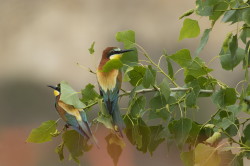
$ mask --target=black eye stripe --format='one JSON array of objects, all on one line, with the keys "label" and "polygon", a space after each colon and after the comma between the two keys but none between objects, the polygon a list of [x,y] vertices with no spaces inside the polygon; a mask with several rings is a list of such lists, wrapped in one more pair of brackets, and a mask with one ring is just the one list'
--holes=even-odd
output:
[{"label": "black eye stripe", "polygon": [[111,57],[109,56],[113,55],[121,53],[118,51],[112,50],[108,53],[108,57]]}]

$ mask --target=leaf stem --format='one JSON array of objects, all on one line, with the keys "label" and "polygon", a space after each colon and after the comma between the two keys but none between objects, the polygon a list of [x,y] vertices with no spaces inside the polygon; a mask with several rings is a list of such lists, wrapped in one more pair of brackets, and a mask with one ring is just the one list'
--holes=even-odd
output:
[{"label": "leaf stem", "polygon": [[250,148],[246,145],[237,141],[233,138],[232,138],[230,134],[229,134],[223,129],[222,128],[223,133],[233,142],[244,147],[245,148],[249,149]]}]

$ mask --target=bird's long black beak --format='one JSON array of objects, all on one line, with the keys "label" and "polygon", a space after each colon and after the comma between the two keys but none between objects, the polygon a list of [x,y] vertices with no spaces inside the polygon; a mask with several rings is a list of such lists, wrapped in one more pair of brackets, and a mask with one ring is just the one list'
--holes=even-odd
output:
[{"label": "bird's long black beak", "polygon": [[134,51],[133,49],[127,49],[123,50],[120,50],[119,53],[124,53]]},{"label": "bird's long black beak", "polygon": [[49,87],[55,90],[57,90],[57,87],[50,85],[46,85]]}]

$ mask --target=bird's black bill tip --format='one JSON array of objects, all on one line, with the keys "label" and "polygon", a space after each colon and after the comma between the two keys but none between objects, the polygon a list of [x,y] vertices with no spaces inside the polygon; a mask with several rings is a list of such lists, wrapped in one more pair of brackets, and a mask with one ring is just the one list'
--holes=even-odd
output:
[{"label": "bird's black bill tip", "polygon": [[122,50],[118,52],[123,53],[134,51],[136,51],[134,49],[125,49],[127,50]]},{"label": "bird's black bill tip", "polygon": [[47,85],[47,87],[49,87],[55,90],[57,90],[57,87],[51,85]]}]

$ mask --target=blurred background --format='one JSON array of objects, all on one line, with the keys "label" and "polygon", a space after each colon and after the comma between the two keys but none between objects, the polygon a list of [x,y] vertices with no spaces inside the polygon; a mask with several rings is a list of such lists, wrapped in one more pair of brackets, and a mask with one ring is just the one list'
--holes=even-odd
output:
[{"label": "blurred background", "polygon": [[[115,40],[116,32],[130,29],[136,31],[136,42],[145,48],[154,59],[158,59],[165,48],[170,55],[179,49],[188,48],[193,54],[198,45],[200,37],[196,39],[186,39],[178,41],[179,34],[182,24],[182,20],[178,20],[179,16],[188,10],[195,7],[195,1],[149,0],[109,0],[103,1],[81,0],[0,0],[0,102],[0,166],[36,166],[77,165],[72,161],[68,161],[67,157],[62,163],[53,149],[60,143],[60,137],[49,143],[39,144],[24,143],[31,129],[39,126],[43,121],[52,120],[57,120],[58,116],[54,108],[54,97],[51,90],[45,86],[49,84],[54,85],[63,80],[67,80],[78,92],[88,83],[96,84],[96,76],[75,64],[77,63],[95,70],[99,62],[102,50],[108,46],[123,46]],[[128,141],[117,165],[122,166],[131,166],[140,165],[149,166],[153,165],[162,166],[169,165],[182,166],[178,151],[173,147],[168,151],[167,145],[162,144],[152,157],[148,154],[141,154]],[[235,27],[223,24],[218,21],[213,30],[207,45],[200,55],[207,62],[219,53],[225,35]],[[104,138],[107,134],[106,129],[99,129],[96,134],[103,149],[99,150],[94,149],[80,158],[83,166],[112,165],[112,161],[105,150],[106,144]],[[217,58],[209,67],[217,70],[211,74],[233,87],[242,79],[245,74],[240,72],[240,67],[233,71],[222,71]],[[209,98],[198,100],[202,105],[196,117],[196,121],[203,122],[209,118],[214,109]],[[206,18],[192,17],[199,20],[202,34],[205,28],[210,28],[210,23]],[[89,54],[88,49],[93,41],[96,42],[94,55]],[[130,89],[125,85],[124,89]],[[182,77],[181,72],[178,77]]]}]

